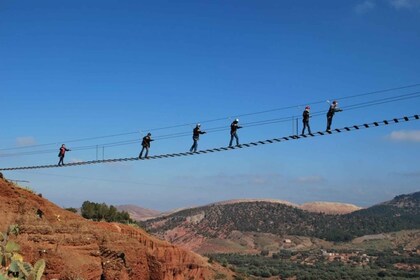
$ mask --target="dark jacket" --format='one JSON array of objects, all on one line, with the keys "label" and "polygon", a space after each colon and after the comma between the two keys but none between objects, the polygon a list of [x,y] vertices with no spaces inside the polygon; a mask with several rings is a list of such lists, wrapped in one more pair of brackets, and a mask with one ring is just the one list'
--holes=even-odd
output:
[{"label": "dark jacket", "polygon": [[199,135],[201,134],[205,134],[206,133],[202,131],[201,132],[200,127],[195,127],[193,130],[193,138],[198,140],[199,139]]},{"label": "dark jacket", "polygon": [[59,157],[63,157],[65,156],[65,152],[68,151],[69,151],[71,150],[64,147],[61,147],[59,150],[58,158]]},{"label": "dark jacket", "polygon": [[303,122],[309,122],[310,114],[310,112],[309,111],[305,109],[303,112]]},{"label": "dark jacket", "polygon": [[233,121],[231,124],[231,132],[229,133],[234,134],[237,130],[238,129],[242,128],[243,127],[239,126],[237,121]]},{"label": "dark jacket", "polygon": [[336,112],[340,112],[343,110],[339,108],[338,109],[337,105],[331,104],[329,109],[327,113],[327,117],[333,117]]},{"label": "dark jacket", "polygon": [[150,136],[145,136],[144,138],[143,136],[142,145],[144,147],[150,148],[150,142],[153,141]]}]

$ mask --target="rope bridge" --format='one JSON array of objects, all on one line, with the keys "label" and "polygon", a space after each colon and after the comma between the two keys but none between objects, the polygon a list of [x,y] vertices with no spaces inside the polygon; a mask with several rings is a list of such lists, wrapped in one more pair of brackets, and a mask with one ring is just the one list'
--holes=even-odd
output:
[{"label": "rope bridge", "polygon": [[303,135],[293,135],[285,137],[264,140],[242,144],[238,146],[214,148],[212,149],[202,150],[195,152],[190,152],[166,154],[152,156],[140,159],[137,157],[125,158],[109,159],[86,161],[69,163],[62,166],[54,165],[46,165],[30,166],[18,167],[0,168],[0,171],[23,170],[50,168],[59,168],[94,164],[122,162],[127,161],[148,160],[179,157],[186,156],[190,156],[211,153],[228,151],[230,150],[247,148],[293,140],[297,140],[303,138],[308,138],[336,134],[344,132],[357,131],[363,129],[371,128],[393,124],[403,123],[420,119],[418,114],[417,115],[403,117],[363,124],[333,129],[329,131],[319,131],[314,133]]}]

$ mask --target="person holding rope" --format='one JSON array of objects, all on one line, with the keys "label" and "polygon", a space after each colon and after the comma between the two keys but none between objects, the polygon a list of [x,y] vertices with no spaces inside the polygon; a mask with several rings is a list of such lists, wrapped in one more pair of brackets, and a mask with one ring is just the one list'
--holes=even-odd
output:
[{"label": "person holding rope", "polygon": [[138,158],[141,159],[142,157],[143,151],[146,150],[145,157],[146,158],[148,158],[148,154],[150,146],[150,142],[155,140],[151,139],[151,133],[148,133],[144,138],[143,136],[142,144],[142,148]]},{"label": "person holding rope", "polygon": [[311,116],[310,115],[310,106],[306,106],[302,116],[303,127],[301,135],[303,136],[306,128],[308,129],[308,133],[311,134],[311,130],[309,124],[309,120]]},{"label": "person holding rope", "polygon": [[201,125],[199,124],[197,124],[195,128],[193,130],[193,144],[190,149],[190,152],[196,152],[198,147],[198,142],[200,134],[204,134],[207,132],[200,130]]},{"label": "person holding rope", "polygon": [[58,166],[60,166],[64,165],[64,159],[66,151],[70,151],[70,149],[67,149],[65,146],[65,144],[61,144],[63,145],[60,147],[58,156],[60,159],[58,163]]},{"label": "person holding rope", "polygon": [[238,125],[239,119],[235,119],[231,124],[230,129],[231,127],[230,133],[231,137],[229,145],[229,147],[232,147],[233,140],[235,137],[236,141],[236,146],[239,146],[239,138],[237,134],[237,130],[241,128],[243,128],[242,127]]},{"label": "person holding rope", "polygon": [[326,132],[330,132],[331,130],[331,126],[333,117],[336,112],[340,112],[343,111],[342,109],[338,108],[338,103],[335,99],[330,106],[330,107],[327,113],[327,125]]}]

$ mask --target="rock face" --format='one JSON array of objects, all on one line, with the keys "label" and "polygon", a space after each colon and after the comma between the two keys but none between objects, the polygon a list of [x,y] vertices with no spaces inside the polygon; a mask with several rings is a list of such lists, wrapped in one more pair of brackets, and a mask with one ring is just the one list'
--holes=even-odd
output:
[{"label": "rock face", "polygon": [[[37,260],[43,258],[47,264],[43,279],[122,279],[178,280],[191,279],[214,279],[216,274],[230,274],[228,271],[222,272],[223,268],[210,266],[204,258],[193,253],[152,237],[142,230],[131,226],[114,223],[91,222],[75,214],[60,208],[43,198],[29,191],[18,187],[0,178],[0,230],[4,231],[12,224],[18,224],[21,233],[13,238],[21,247],[21,253],[26,261],[33,263]],[[231,279],[228,275],[225,279]]]}]

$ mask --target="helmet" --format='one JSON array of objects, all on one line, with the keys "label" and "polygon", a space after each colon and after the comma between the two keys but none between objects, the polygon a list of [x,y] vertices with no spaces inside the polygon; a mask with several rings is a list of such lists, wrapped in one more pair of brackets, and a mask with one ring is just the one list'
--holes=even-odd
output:
[{"label": "helmet", "polygon": [[150,132],[146,135],[151,136],[151,133]]},{"label": "helmet", "polygon": [[338,103],[335,99],[332,103],[333,104],[337,104]]},{"label": "helmet", "polygon": [[196,126],[199,127],[202,125],[199,123],[198,122]]},{"label": "helmet", "polygon": [[310,106],[307,106],[304,108],[309,110],[310,108]]},{"label": "helmet", "polygon": [[234,120],[237,122],[239,122],[239,119],[237,118]]}]

